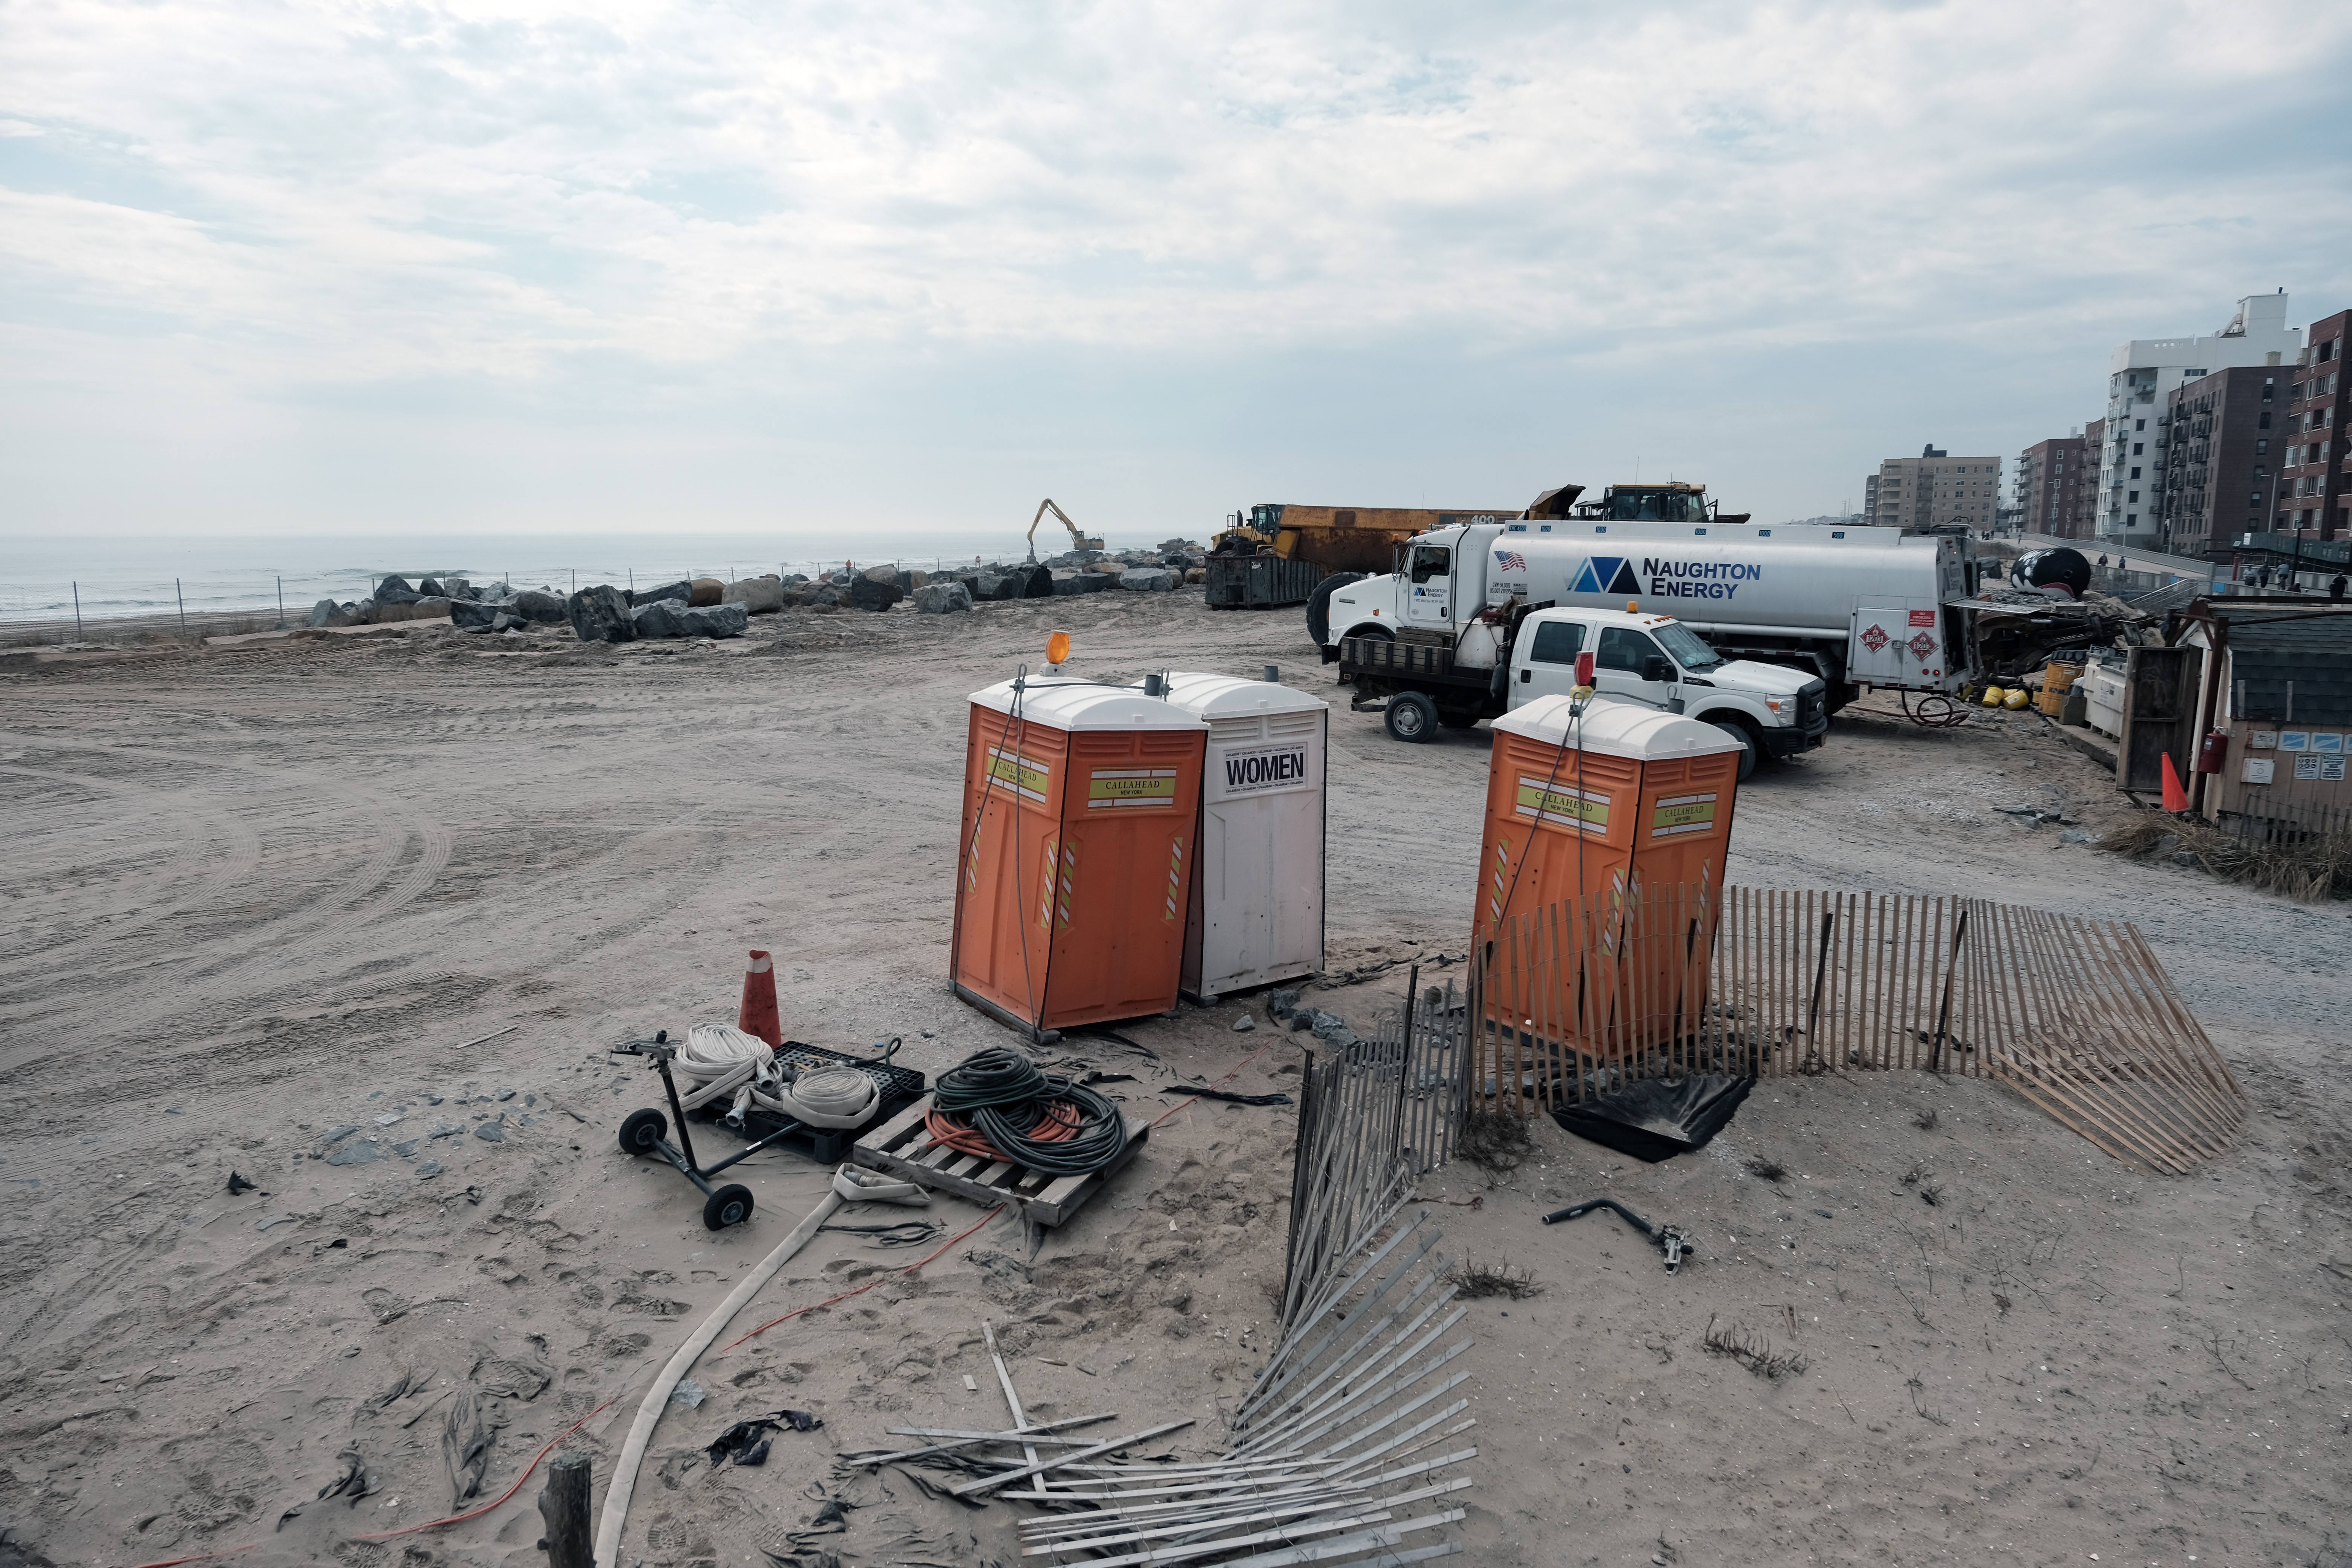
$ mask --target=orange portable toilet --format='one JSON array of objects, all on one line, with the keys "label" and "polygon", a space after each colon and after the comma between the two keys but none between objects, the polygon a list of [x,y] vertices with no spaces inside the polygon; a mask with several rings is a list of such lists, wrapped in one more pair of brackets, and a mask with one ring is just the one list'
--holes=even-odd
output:
[{"label": "orange portable toilet", "polygon": [[1136,688],[1046,677],[1006,682],[974,694],[971,702],[959,874],[950,957],[951,977],[958,996],[1042,1043],[1061,1027],[1163,1013],[1176,1005],[1186,937],[1207,723]]},{"label": "orange portable toilet", "polygon": [[[1637,704],[1595,699],[1577,716],[1570,698],[1555,696],[1537,700],[1495,721],[1480,881],[1474,917],[1474,937],[1487,942],[1510,918],[1565,902],[1592,910],[1592,922],[1572,940],[1613,959],[1621,971],[1636,957],[1647,972],[1611,976],[1612,993],[1643,999],[1641,1009],[1675,1016],[1693,946],[1710,937],[1726,861],[1741,744],[1716,726]],[[1699,900],[1695,927],[1676,940],[1633,943],[1628,937],[1645,887],[1662,893],[1686,885]],[[1606,1026],[1620,1028],[1632,1022],[1620,1012]],[[1586,1017],[1578,1005],[1553,1016]],[[1513,1005],[1534,1010],[1530,998]]]}]

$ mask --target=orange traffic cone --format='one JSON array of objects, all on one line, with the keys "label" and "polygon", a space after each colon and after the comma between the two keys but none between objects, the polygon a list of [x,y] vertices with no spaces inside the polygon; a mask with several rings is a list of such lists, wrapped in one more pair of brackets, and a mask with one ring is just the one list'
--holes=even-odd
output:
[{"label": "orange traffic cone", "polygon": [[751,950],[749,969],[744,978],[738,1024],[739,1029],[765,1042],[772,1047],[781,1047],[782,1042],[778,1003],[771,953],[761,950]]},{"label": "orange traffic cone", "polygon": [[2169,752],[2163,753],[2162,807],[2168,813],[2184,813],[2189,809],[2188,795],[2176,772]]}]

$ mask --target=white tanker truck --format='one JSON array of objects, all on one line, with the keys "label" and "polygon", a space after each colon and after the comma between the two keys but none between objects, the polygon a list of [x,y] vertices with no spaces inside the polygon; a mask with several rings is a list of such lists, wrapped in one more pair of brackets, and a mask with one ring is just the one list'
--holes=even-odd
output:
[{"label": "white tanker truck", "polygon": [[1972,584],[1958,538],[1869,527],[1524,519],[1479,522],[1416,535],[1400,550],[1404,571],[1342,584],[1328,599],[1325,657],[1328,663],[1357,639],[1444,647],[1464,674],[1508,661],[1507,634],[1515,614],[1550,605],[1668,615],[1697,633],[1724,658],[1789,665],[1821,677],[1832,712],[1866,686],[1933,693],[1955,693],[1971,679],[1967,616]]}]

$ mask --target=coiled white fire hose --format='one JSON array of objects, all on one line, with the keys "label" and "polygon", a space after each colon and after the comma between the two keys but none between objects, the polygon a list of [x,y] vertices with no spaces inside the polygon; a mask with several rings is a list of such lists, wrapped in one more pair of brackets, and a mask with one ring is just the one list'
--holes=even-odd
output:
[{"label": "coiled white fire hose", "polygon": [[691,1087],[682,1089],[680,1104],[689,1111],[741,1089],[773,1067],[774,1051],[763,1041],[730,1025],[708,1023],[693,1025],[675,1061],[675,1072]]},{"label": "coiled white fire hose", "polygon": [[769,1089],[755,1084],[752,1097],[764,1106],[812,1127],[854,1128],[868,1118],[880,1094],[873,1076],[854,1067],[838,1067],[803,1072],[794,1080]]}]

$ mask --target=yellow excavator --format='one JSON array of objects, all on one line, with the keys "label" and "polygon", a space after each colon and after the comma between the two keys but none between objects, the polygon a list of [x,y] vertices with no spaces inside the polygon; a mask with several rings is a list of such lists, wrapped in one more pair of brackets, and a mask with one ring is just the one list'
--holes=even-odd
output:
[{"label": "yellow excavator", "polygon": [[1066,527],[1073,539],[1074,550],[1100,552],[1106,547],[1103,538],[1086,536],[1057,504],[1048,498],[1041,501],[1028,532],[1028,563],[1033,565],[1036,563],[1034,535],[1046,512],[1050,510]]}]

